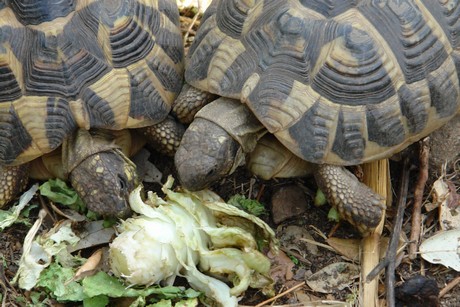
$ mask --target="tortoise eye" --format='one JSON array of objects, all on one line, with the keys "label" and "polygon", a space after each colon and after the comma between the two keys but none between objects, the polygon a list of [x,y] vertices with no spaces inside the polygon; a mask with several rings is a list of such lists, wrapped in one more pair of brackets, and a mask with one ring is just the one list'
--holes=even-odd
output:
[{"label": "tortoise eye", "polygon": [[209,176],[213,175],[215,173],[215,169],[214,168],[210,170],[209,170],[207,174]]}]

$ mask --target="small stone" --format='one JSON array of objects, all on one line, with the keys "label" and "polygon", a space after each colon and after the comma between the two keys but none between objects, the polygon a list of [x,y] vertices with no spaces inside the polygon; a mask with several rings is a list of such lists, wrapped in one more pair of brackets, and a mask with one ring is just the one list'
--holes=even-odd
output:
[{"label": "small stone", "polygon": [[287,219],[297,216],[306,212],[307,208],[307,200],[304,193],[298,186],[294,185],[289,185],[280,188],[274,192],[272,197],[271,204],[271,209],[274,223],[278,224]]}]

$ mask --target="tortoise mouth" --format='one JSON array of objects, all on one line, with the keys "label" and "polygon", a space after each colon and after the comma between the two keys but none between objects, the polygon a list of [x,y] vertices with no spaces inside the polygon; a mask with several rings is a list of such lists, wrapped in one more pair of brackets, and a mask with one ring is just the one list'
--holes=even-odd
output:
[{"label": "tortoise mouth", "polygon": [[[83,199],[84,202],[87,203],[90,210],[95,212],[105,217],[114,217],[122,219],[128,218],[132,215],[132,211],[127,200],[128,199],[117,199],[116,200],[112,199],[97,200],[91,199]],[[88,205],[91,204],[102,203],[106,204],[110,202],[113,205],[109,206],[94,206]]]},{"label": "tortoise mouth", "polygon": [[180,147],[176,153],[175,158],[175,163],[180,183],[185,188],[192,191],[195,191],[203,189],[209,186],[213,181],[217,180],[221,177],[218,167],[217,159],[205,155],[201,152],[186,151],[183,147]]}]

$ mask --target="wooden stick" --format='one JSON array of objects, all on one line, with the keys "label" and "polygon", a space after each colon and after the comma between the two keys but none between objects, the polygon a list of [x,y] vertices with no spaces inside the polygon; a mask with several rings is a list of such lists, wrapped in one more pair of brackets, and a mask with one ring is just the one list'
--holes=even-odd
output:
[{"label": "wooden stick", "polygon": [[300,288],[305,285],[305,282],[302,282],[298,284],[283,292],[273,297],[258,304],[254,307],[261,307],[266,305],[291,292],[295,290]]},{"label": "wooden stick", "polygon": [[188,37],[192,31],[193,27],[197,21],[200,15],[201,15],[200,10],[200,1],[198,4],[197,12],[194,16],[188,28],[183,37],[183,42],[184,46],[186,45],[188,38]]},{"label": "wooden stick", "polygon": [[398,204],[397,213],[394,219],[393,231],[389,246],[387,252],[386,259],[388,260],[388,264],[385,273],[385,283],[387,302],[388,307],[395,307],[395,298],[394,291],[396,262],[397,252],[397,248],[399,244],[399,240],[403,222],[404,211],[406,206],[408,185],[409,185],[409,165],[407,157],[403,164],[403,174],[401,181],[400,188],[398,194]]},{"label": "wooden stick", "polygon": [[386,267],[386,279],[385,281],[387,298],[386,305],[389,307],[395,307],[394,286],[395,276],[396,260],[398,249],[400,235],[403,222],[404,211],[406,206],[407,194],[409,179],[409,164],[407,159],[405,159],[404,163],[402,176],[398,195],[397,208],[397,212],[394,218],[393,226],[393,230],[385,258],[367,275],[366,280],[372,280]]},{"label": "wooden stick", "polygon": [[446,285],[440,292],[438,297],[441,298],[447,293],[460,283],[460,276],[458,277],[457,277]]},{"label": "wooden stick", "polygon": [[[378,278],[368,282],[366,281],[366,277],[371,270],[379,263],[380,246],[380,237],[383,229],[385,218],[385,213],[384,213],[380,222],[376,229],[368,236],[363,239],[361,245],[362,250],[361,259],[361,277],[360,298],[359,300],[362,306],[374,307],[378,306]],[[363,166],[363,182],[376,192],[386,198],[386,202],[387,208],[391,203],[391,192],[388,159],[384,159],[365,164]]]},{"label": "wooden stick", "polygon": [[412,260],[417,257],[417,253],[421,230],[421,225],[422,221],[421,216],[421,211],[423,199],[424,190],[428,177],[429,153],[429,138],[426,138],[418,144],[422,145],[421,146],[419,155],[420,167],[418,179],[416,185],[414,192],[414,199],[412,215],[411,228],[409,251],[409,258]]}]

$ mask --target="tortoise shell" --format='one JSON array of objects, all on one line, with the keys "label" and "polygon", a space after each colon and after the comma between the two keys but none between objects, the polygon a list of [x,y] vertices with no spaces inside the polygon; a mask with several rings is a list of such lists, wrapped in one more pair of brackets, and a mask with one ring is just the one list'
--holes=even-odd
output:
[{"label": "tortoise shell", "polygon": [[135,1],[109,0],[80,1],[74,0],[0,0],[0,164],[17,165],[31,160],[58,147],[65,137],[77,129],[103,128],[116,130],[148,126],[162,121],[170,111],[171,105],[181,88],[183,71],[183,50],[178,11],[174,0],[139,0]]},{"label": "tortoise shell", "polygon": [[185,77],[188,83],[200,89],[222,96],[239,99],[246,103],[262,124],[296,155],[310,162],[350,165],[390,156],[444,124],[460,110],[459,84],[460,60],[460,1],[408,0],[326,0],[215,0],[208,9],[187,58]]}]

